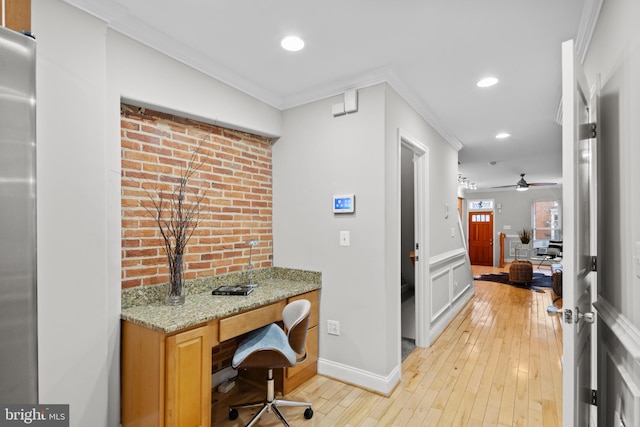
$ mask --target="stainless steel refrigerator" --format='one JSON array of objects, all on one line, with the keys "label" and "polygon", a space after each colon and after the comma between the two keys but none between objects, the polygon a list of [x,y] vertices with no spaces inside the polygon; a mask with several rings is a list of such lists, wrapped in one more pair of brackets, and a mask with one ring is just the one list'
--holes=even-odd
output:
[{"label": "stainless steel refrigerator", "polygon": [[0,403],[38,403],[36,273],[36,191],[35,54],[35,42],[32,38],[0,26]]}]

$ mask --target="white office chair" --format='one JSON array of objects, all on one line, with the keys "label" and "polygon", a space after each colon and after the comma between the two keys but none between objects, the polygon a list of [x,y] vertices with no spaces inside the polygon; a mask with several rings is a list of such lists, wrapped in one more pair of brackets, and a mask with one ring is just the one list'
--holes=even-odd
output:
[{"label": "white office chair", "polygon": [[307,299],[292,301],[283,309],[282,316],[285,330],[281,329],[277,324],[273,323],[251,332],[247,336],[239,345],[232,360],[233,369],[254,368],[268,368],[267,389],[266,400],[231,406],[229,410],[229,417],[232,421],[238,417],[238,409],[263,406],[247,425],[247,427],[254,425],[264,413],[272,411],[284,425],[289,426],[288,422],[278,407],[287,406],[307,406],[303,416],[307,419],[312,419],[313,411],[310,402],[298,402],[275,399],[273,369],[292,367],[306,359],[306,341],[311,305]]}]

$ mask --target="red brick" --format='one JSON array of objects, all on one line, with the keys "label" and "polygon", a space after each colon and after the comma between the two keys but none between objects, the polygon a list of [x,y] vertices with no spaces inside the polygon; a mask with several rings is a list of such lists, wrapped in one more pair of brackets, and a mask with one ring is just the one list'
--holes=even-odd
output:
[{"label": "red brick", "polygon": [[142,283],[141,279],[130,279],[128,280],[123,280],[122,283],[122,288],[128,288],[140,286],[142,285]]},{"label": "red brick", "polygon": [[[122,274],[129,287],[136,279],[136,285],[161,283],[167,280],[167,263],[162,240],[154,220],[155,209],[149,196],[157,200],[159,191],[168,198],[176,181],[167,175],[178,174],[197,146],[201,143],[197,161],[205,160],[189,183],[187,201],[193,201],[196,196],[201,198],[200,223],[187,248],[185,278],[201,277],[243,270],[247,257],[244,239],[259,235],[261,242],[260,250],[254,252],[256,265],[271,266],[271,196],[271,141],[267,138],[214,126],[156,111],[123,105],[124,116],[121,121],[122,177]],[[160,151],[163,155],[157,156],[150,152]]]}]

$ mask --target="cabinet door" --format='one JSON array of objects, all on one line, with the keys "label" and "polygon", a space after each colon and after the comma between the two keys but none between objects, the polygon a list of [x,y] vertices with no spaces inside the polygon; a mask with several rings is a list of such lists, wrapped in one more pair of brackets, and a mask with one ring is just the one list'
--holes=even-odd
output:
[{"label": "cabinet door", "polygon": [[211,349],[209,328],[205,326],[168,337],[166,343],[166,426],[177,427],[210,427],[211,376]]}]

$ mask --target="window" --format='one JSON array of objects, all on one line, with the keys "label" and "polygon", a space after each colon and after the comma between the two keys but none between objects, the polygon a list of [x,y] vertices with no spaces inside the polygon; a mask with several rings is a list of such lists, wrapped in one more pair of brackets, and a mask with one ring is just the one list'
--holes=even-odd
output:
[{"label": "window", "polygon": [[532,206],[533,240],[562,240],[561,225],[561,209],[559,201],[534,201]]}]

